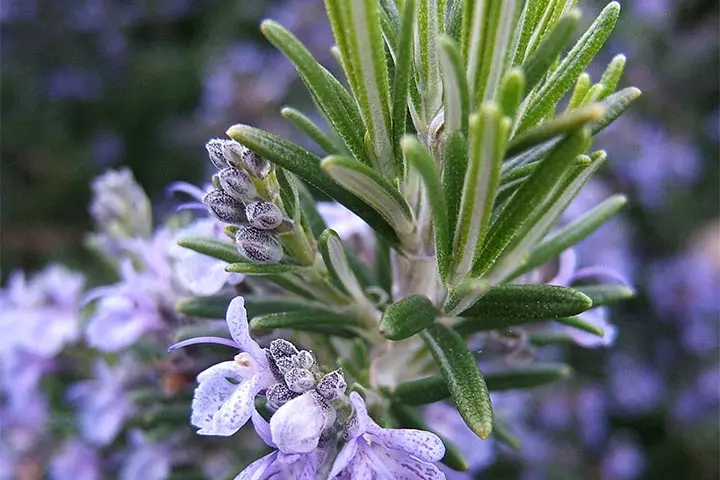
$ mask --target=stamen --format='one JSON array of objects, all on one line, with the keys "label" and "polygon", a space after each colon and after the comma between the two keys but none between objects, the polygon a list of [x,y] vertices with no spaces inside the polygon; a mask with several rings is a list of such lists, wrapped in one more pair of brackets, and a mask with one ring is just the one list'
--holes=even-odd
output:
[{"label": "stamen", "polygon": [[202,199],[206,192],[199,187],[195,185],[191,184],[187,182],[173,182],[168,186],[166,190],[168,194],[178,193],[184,193],[190,196],[199,201]]},{"label": "stamen", "polygon": [[239,349],[240,347],[234,340],[226,338],[220,337],[206,336],[201,337],[197,337],[185,340],[174,344],[169,347],[168,350],[170,352],[180,348],[183,348],[187,346],[205,343],[210,344],[218,344],[227,346]]}]

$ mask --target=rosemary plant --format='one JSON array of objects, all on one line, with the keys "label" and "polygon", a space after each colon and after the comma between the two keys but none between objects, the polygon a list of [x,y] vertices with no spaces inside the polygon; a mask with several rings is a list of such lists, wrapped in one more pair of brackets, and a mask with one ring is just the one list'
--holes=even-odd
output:
[{"label": "rosemary plant", "polygon": [[[582,19],[575,0],[325,0],[336,43],[332,50],[345,79],[319,64],[293,33],[271,19],[262,23],[262,34],[294,64],[325,124],[320,126],[303,113],[288,107],[281,112],[318,146],[319,156],[283,138],[248,125],[230,126],[227,139],[212,139],[206,147],[217,172],[202,202],[225,227],[228,239],[184,237],[180,245],[228,263],[225,270],[246,275],[244,298],[231,295],[186,298],[178,304],[179,312],[196,317],[226,318],[233,339],[204,337],[181,341],[173,349],[208,341],[239,348],[242,353],[199,374],[191,421],[205,435],[232,435],[251,418],[258,435],[276,451],[249,466],[238,478],[371,478],[445,478],[434,461],[462,471],[468,465],[456,446],[428,431],[417,406],[450,398],[469,428],[483,439],[497,433],[499,441],[513,443],[500,419],[494,419],[489,391],[535,387],[569,375],[569,365],[532,361],[538,348],[574,338],[549,327],[555,325],[600,338],[612,334],[583,312],[633,295],[611,271],[580,272],[567,262],[567,252],[621,209],[625,197],[614,195],[580,217],[557,227],[564,210],[606,159],[605,151],[592,149],[593,138],[620,115],[641,95],[635,87],[617,90],[626,59],[618,54],[595,83],[585,70],[607,40],[621,11],[618,3],[612,1],[580,35],[575,34]],[[364,246],[374,245],[374,262],[369,262],[324,223],[314,199],[317,190],[347,208],[370,226]],[[519,364],[504,362],[495,345],[511,340],[531,358]],[[266,349],[250,337],[273,332]]]}]

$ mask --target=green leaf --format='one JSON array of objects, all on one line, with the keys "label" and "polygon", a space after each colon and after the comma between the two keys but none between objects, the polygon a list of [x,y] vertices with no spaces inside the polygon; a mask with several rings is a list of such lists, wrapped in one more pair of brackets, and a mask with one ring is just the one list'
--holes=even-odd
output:
[{"label": "green leaf", "polygon": [[629,87],[610,95],[604,99],[603,103],[606,108],[604,117],[592,126],[591,132],[594,136],[608,126],[628,109],[632,103],[640,97],[641,91],[634,87]]},{"label": "green leaf", "polygon": [[623,73],[626,62],[626,57],[621,54],[614,56],[608,65],[599,82],[597,82],[605,86],[605,94],[599,99],[601,100],[608,96],[609,94],[614,92]]},{"label": "green leaf", "polygon": [[455,326],[456,330],[463,333],[507,328],[517,325],[579,314],[587,310],[593,306],[592,300],[587,296],[573,288],[553,285],[529,285],[507,284],[490,287],[481,298],[466,310],[460,313],[460,317],[472,317],[465,320]]},{"label": "green leaf", "polygon": [[352,270],[347,259],[343,242],[335,231],[328,229],[320,236],[319,243],[319,249],[329,273],[336,286],[346,293],[357,299],[363,299],[364,295],[359,283]]},{"label": "green leaf", "polygon": [[405,168],[402,164],[403,157],[401,153],[400,140],[405,133],[408,108],[408,94],[412,69],[413,47],[413,37],[415,5],[414,0],[406,0],[403,7],[397,46],[397,56],[394,73],[393,86],[392,127],[396,174],[400,176],[404,175]]},{"label": "green leaf", "polygon": [[395,231],[401,237],[406,237],[412,233],[415,227],[412,211],[403,197],[382,175],[361,163],[348,157],[336,156],[329,156],[322,160],[321,167],[334,181],[344,189],[361,198],[364,202],[372,207]]},{"label": "green leaf", "polygon": [[570,111],[579,107],[587,94],[592,85],[591,79],[588,73],[582,73],[578,78],[573,89],[572,93],[567,106],[566,111]]},{"label": "green leaf", "polygon": [[354,100],[340,83],[322,66],[317,61],[296,37],[279,24],[271,20],[265,20],[261,25],[261,30],[268,40],[286,56],[295,66],[300,77],[310,92],[319,109],[326,115],[333,127],[343,139],[353,155],[361,161],[368,162],[363,140],[364,126]]},{"label": "green leaf", "polygon": [[470,429],[483,439],[487,439],[491,433],[493,415],[490,397],[484,379],[476,364],[474,357],[467,348],[461,336],[442,324],[435,323],[421,333],[423,340],[433,356],[438,366],[459,412]]},{"label": "green leaf", "polygon": [[510,117],[514,117],[523,98],[526,87],[525,80],[522,70],[515,68],[510,70],[504,79],[501,88],[500,101],[501,111],[503,115]]},{"label": "green leaf", "polygon": [[527,219],[537,207],[542,205],[552,193],[557,183],[557,179],[561,177],[566,170],[572,167],[572,159],[586,148],[588,141],[588,132],[584,129],[567,137],[556,145],[550,153],[538,166],[527,181],[523,183],[496,220],[490,228],[483,248],[477,257],[473,269],[473,276],[478,276],[486,272],[515,238]]},{"label": "green leaf", "polygon": [[392,295],[393,273],[390,255],[390,249],[386,242],[381,239],[377,239],[375,248],[374,265],[375,276],[378,280],[378,285],[390,295]]},{"label": "green leaf", "polygon": [[579,23],[581,15],[579,10],[574,9],[567,15],[561,18],[548,37],[542,42],[534,53],[523,64],[521,68],[525,74],[527,91],[532,90],[540,81],[554,63],[559,55],[569,42],[573,34]]},{"label": "green leaf", "polygon": [[579,242],[596,230],[616,214],[626,204],[627,200],[623,195],[616,195],[607,199],[597,206],[544,241],[533,250],[529,258],[523,265],[521,270],[517,271],[514,275],[518,275],[538,267],[558,256],[565,250]]},{"label": "green leaf", "polygon": [[483,60],[479,81],[476,85],[476,105],[498,100],[498,91],[500,83],[507,70],[508,64],[512,61],[508,54],[511,46],[520,4],[519,0],[504,0],[500,2],[490,2],[488,17],[485,33],[485,42]]},{"label": "green leaf", "polygon": [[572,287],[588,296],[592,301],[594,306],[599,306],[611,304],[620,301],[632,298],[634,295],[634,291],[625,285],[615,284],[600,284],[598,285],[580,285]]},{"label": "green leaf", "polygon": [[299,129],[309,137],[328,154],[341,153],[335,146],[330,137],[317,125],[308,117],[301,112],[291,107],[286,107],[281,110],[281,115],[288,119]]},{"label": "green leaf", "polygon": [[[552,363],[539,363],[524,367],[517,367],[485,373],[484,377],[488,391],[500,391],[532,388],[542,386],[568,377],[572,374],[572,370],[568,365]],[[452,394],[443,375],[434,375],[401,383],[395,388],[392,395],[395,401],[408,405],[421,405],[436,402],[448,398]]]},{"label": "green leaf", "polygon": [[226,268],[226,272],[239,273],[247,275],[275,275],[283,273],[296,272],[306,270],[310,267],[288,264],[272,264],[250,263],[231,263]]},{"label": "green leaf", "polygon": [[379,326],[381,335],[390,340],[396,341],[411,337],[433,324],[438,313],[431,301],[423,295],[411,295],[389,306],[382,315]]},{"label": "green leaf", "polygon": [[564,325],[569,326],[588,333],[595,335],[599,337],[604,337],[604,330],[596,325],[587,321],[580,317],[576,316],[572,316],[570,317],[562,317],[555,320],[557,322]]},{"label": "green leaf", "polygon": [[549,113],[571,87],[577,78],[586,68],[604,44],[615,26],[620,10],[620,5],[616,2],[611,2],[603,11],[551,74],[539,89],[538,93],[522,118],[517,130],[521,132],[536,124]]},{"label": "green leaf", "polygon": [[363,115],[366,127],[370,137],[379,170],[390,179],[394,176],[394,164],[390,109],[390,91],[384,43],[380,21],[380,8],[376,0],[348,0],[346,17],[343,24],[349,49],[343,52],[343,59],[352,58],[354,78],[352,84],[354,93]]},{"label": "green leaf", "polygon": [[[514,67],[520,66],[531,53],[528,47],[531,43],[531,38],[534,34],[537,26],[540,21],[543,11],[541,8],[543,2],[527,1],[524,4],[517,27],[518,31],[517,43],[514,47],[515,53],[513,63]],[[547,2],[546,5],[549,5],[553,2]]]},{"label": "green leaf", "polygon": [[440,5],[438,0],[418,0],[416,17],[417,21],[414,32],[414,41],[415,45],[414,56],[414,68],[416,75],[417,85],[422,97],[422,114],[423,124],[428,124],[441,108],[443,92],[439,66],[437,39],[444,25],[442,21],[444,14],[440,16]]},{"label": "green leaf", "polygon": [[452,1],[448,13],[445,31],[449,37],[459,44],[461,40],[462,28],[463,5],[470,2],[464,1]]},{"label": "green leaf", "polygon": [[297,183],[295,176],[287,170],[281,169],[276,171],[276,175],[280,191],[280,195],[283,207],[285,211],[296,223],[300,223],[301,219],[301,213]]},{"label": "green leaf", "polygon": [[[397,421],[400,427],[405,428],[427,431],[432,431],[425,422],[419,412],[411,407],[397,403],[392,403],[390,407],[391,412]],[[434,432],[440,438],[445,447],[445,454],[441,460],[441,462],[450,468],[457,471],[467,471],[469,467],[467,460],[459,450],[457,446],[445,437]]]},{"label": "green leaf", "polygon": [[482,0],[470,0],[468,1],[463,1],[463,15],[461,51],[462,55],[466,62],[466,76],[471,100],[473,105],[477,104],[474,99],[478,98],[477,93],[477,88],[483,64],[487,17],[489,12],[489,2]]},{"label": "green leaf", "polygon": [[497,440],[497,441],[506,445],[512,449],[517,451],[521,450],[521,441],[510,431],[505,423],[501,421],[496,418],[493,424],[493,435]]},{"label": "green leaf", "polygon": [[470,117],[470,134],[467,171],[464,180],[461,203],[453,249],[455,264],[453,282],[457,284],[465,280],[471,269],[476,250],[485,237],[500,176],[500,170],[504,148],[509,129],[509,121],[501,118],[499,109],[495,106],[482,106],[479,115],[475,114]]},{"label": "green leaf", "polygon": [[306,150],[278,136],[247,125],[235,125],[228,130],[227,135],[279,166],[287,169],[348,208],[365,221],[392,245],[397,245],[397,237],[393,229],[379,214],[360,199],[345,190],[325,174],[320,166],[320,159]]},{"label": "green leaf", "polygon": [[602,98],[606,90],[603,84],[598,83],[594,85],[590,88],[581,102],[579,106],[585,106],[596,102]]},{"label": "green leaf", "polygon": [[448,212],[443,186],[438,175],[436,163],[429,151],[413,136],[407,136],[403,137],[402,144],[403,152],[409,161],[421,174],[427,193],[433,219],[436,258],[441,279],[445,280],[452,247],[452,240],[450,234],[447,214]]},{"label": "green leaf", "polygon": [[593,158],[584,155],[580,155],[574,159],[575,166],[561,178],[554,192],[545,204],[539,206],[527,220],[521,231],[516,237],[515,241],[511,243],[493,268],[493,278],[505,281],[512,277],[505,276],[514,271],[530,253],[531,249],[541,241],[594,173],[598,170],[607,156],[604,151],[593,152]]},{"label": "green leaf", "polygon": [[450,237],[454,239],[460,208],[461,197],[467,169],[467,154],[468,148],[465,135],[461,131],[456,131],[449,134],[445,144],[445,148],[442,180],[445,193],[448,212],[447,216],[448,220]]},{"label": "green leaf", "polygon": [[178,239],[178,245],[208,256],[231,263],[242,262],[248,262],[242,257],[233,243],[226,242],[208,237],[201,237],[189,236]]},{"label": "green leaf", "polygon": [[185,298],[181,300],[176,304],[175,309],[180,313],[184,315],[196,317],[219,319],[225,318],[228,305],[235,296],[229,295],[215,295],[211,296],[198,296]]},{"label": "green leaf", "polygon": [[458,45],[449,37],[441,36],[439,40],[439,56],[442,68],[445,110],[445,130],[448,134],[460,130],[467,135],[467,124],[470,104],[468,86],[464,71],[462,59]]},{"label": "green leaf", "polygon": [[558,136],[564,135],[577,130],[589,123],[598,121],[602,119],[605,113],[605,106],[599,102],[582,108],[576,109],[558,116],[539,125],[521,134],[514,137],[509,143],[505,156],[511,157]]},{"label": "green leaf", "polygon": [[254,317],[250,322],[250,327],[254,329],[266,330],[277,329],[281,329],[310,330],[314,331],[318,328],[339,328],[343,329],[352,328],[363,328],[364,326],[361,320],[355,317],[338,313],[328,309],[314,308],[316,309],[298,310],[287,312],[272,313]]}]

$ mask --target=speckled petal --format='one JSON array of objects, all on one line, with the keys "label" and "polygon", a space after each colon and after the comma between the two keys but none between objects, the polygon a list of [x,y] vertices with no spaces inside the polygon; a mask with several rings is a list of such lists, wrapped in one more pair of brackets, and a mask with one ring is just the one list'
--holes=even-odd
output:
[{"label": "speckled petal", "polygon": [[398,480],[445,480],[445,474],[439,468],[432,464],[421,461],[401,451],[388,449],[375,444],[369,448],[369,458],[373,459],[372,465],[376,470],[380,470],[380,463],[389,474],[391,478]]},{"label": "speckled petal", "polygon": [[254,411],[251,418],[255,431],[265,444],[273,448],[277,448],[275,444],[272,440],[271,432],[269,423],[256,411]]},{"label": "speckled petal", "polygon": [[327,415],[319,400],[313,392],[308,392],[284,404],[270,419],[270,426],[273,440],[280,451],[287,454],[298,453],[308,453],[317,448]]},{"label": "speckled petal", "polygon": [[246,383],[236,370],[240,368],[233,362],[223,362],[203,371],[198,377],[199,385],[195,391],[192,406],[191,424],[200,428],[200,433],[207,434],[212,434],[214,416],[222,406],[232,395],[239,386],[227,380],[228,377],[240,382]]},{"label": "speckled petal", "polygon": [[345,428],[347,439],[356,438],[366,432],[372,420],[368,415],[365,403],[362,397],[356,392],[352,392],[349,396],[355,414],[346,425]]},{"label": "speckled petal", "polygon": [[432,462],[439,461],[445,455],[445,449],[444,445],[438,436],[430,432],[412,429],[383,429],[375,425],[367,430],[377,442],[389,448],[403,451],[418,458],[427,462]]},{"label": "speckled petal", "polygon": [[273,469],[278,452],[275,451],[259,459],[252,463],[236,476],[234,480],[261,480],[269,477]]},{"label": "speckled petal", "polygon": [[251,379],[238,385],[238,386],[231,396],[221,407],[213,417],[212,431],[198,431],[199,434],[230,436],[239,430],[250,418],[255,408],[255,398],[261,387],[257,377],[252,377]]},{"label": "speckled petal", "polygon": [[350,463],[356,456],[358,448],[358,440],[354,438],[346,443],[341,450],[335,460],[328,478],[333,479],[337,477],[341,472],[347,468]]},{"label": "speckled petal", "polygon": [[242,350],[248,353],[257,361],[262,364],[266,362],[265,355],[259,345],[250,337],[248,320],[243,297],[236,297],[230,303],[227,312],[226,320],[231,336],[238,344]]}]

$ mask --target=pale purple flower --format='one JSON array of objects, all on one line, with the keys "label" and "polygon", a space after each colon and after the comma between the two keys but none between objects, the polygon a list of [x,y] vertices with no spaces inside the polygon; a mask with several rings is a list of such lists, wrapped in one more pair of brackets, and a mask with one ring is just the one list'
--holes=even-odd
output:
[{"label": "pale purple flower", "polygon": [[155,276],[136,272],[128,260],[121,265],[123,280],[115,285],[100,287],[88,293],[88,297],[91,301],[97,299],[97,305],[86,326],[85,335],[89,345],[100,350],[108,352],[116,352],[132,346],[146,333],[161,329],[164,324],[162,306],[158,297],[162,298],[162,294],[157,289],[166,286],[159,282]]},{"label": "pale purple flower", "polygon": [[98,480],[102,478],[101,467],[101,461],[97,451],[92,447],[75,438],[64,442],[52,457],[49,467],[49,476],[50,480]]},{"label": "pale purple flower", "polygon": [[129,357],[123,357],[118,364],[111,368],[103,360],[98,360],[94,365],[94,378],[77,383],[68,388],[67,399],[76,406],[80,430],[84,439],[94,445],[103,446],[112,442],[129,418],[135,412],[135,407],[127,395],[126,388],[134,373],[140,367]]},{"label": "pale purple flower", "polygon": [[137,183],[131,171],[126,168],[118,170],[109,170],[92,181],[93,198],[90,207],[90,212],[102,232],[112,237],[133,237],[137,236],[145,238],[149,237],[152,231],[152,212],[150,202],[142,187]]},{"label": "pale purple flower", "polygon": [[621,411],[633,414],[642,413],[650,411],[661,403],[666,392],[665,384],[660,373],[654,368],[643,361],[628,354],[622,354],[618,353],[611,358],[608,367],[608,374],[613,395],[616,404]]},{"label": "pale purple flower", "polygon": [[249,335],[249,326],[243,298],[237,297],[231,301],[227,311],[226,321],[233,340],[211,337],[203,337],[187,340],[170,347],[171,350],[199,343],[217,343],[235,347],[243,351],[232,360],[214,365],[200,373],[197,378],[199,385],[195,391],[192,407],[191,423],[199,428],[198,433],[202,435],[230,436],[239,430],[250,418],[255,409],[254,399],[260,391],[266,389],[276,382],[269,365],[266,353]]},{"label": "pale purple flower", "polygon": [[630,480],[643,478],[643,474],[647,465],[647,460],[641,446],[638,443],[631,435],[621,433],[612,438],[602,463],[602,478],[608,480]]},{"label": "pale purple flower", "polygon": [[364,400],[357,392],[351,392],[350,401],[354,410],[354,415],[346,425],[345,432],[347,442],[338,455],[332,467],[329,478],[345,479],[398,478],[424,480],[446,478],[443,472],[432,463],[440,460],[444,456],[445,448],[439,437],[432,433],[414,429],[385,429],[376,424],[368,415]]},{"label": "pale purple flower", "polygon": [[336,202],[317,202],[318,213],[323,217],[329,228],[335,230],[342,238],[346,239],[355,235],[366,241],[372,240],[371,230],[365,222],[345,207]]},{"label": "pale purple flower", "polygon": [[76,340],[79,334],[78,318],[79,300],[84,284],[84,277],[80,274],[72,272],[59,265],[51,265],[27,280],[22,272],[14,272],[9,279],[7,287],[0,292],[0,328],[6,335],[0,343],[0,361],[18,350],[23,350],[39,356],[48,358],[56,356],[64,346]]},{"label": "pale purple flower", "polygon": [[[326,450],[322,448],[316,448],[306,453],[288,453],[278,449],[252,463],[236,476],[234,480],[261,480],[273,478],[280,480],[281,479],[315,480],[327,454]],[[252,422],[256,432],[267,445],[273,448],[278,448],[278,445],[274,442],[270,424],[256,412],[252,413]]]},{"label": "pale purple flower", "polygon": [[172,451],[169,445],[163,444],[154,444],[150,443],[140,430],[131,430],[129,434],[130,449],[124,458],[122,463],[122,467],[120,471],[119,480],[164,480],[170,476],[172,465]]},{"label": "pale purple flower", "polygon": [[224,287],[228,282],[237,283],[242,280],[242,276],[225,272],[228,263],[177,245],[177,240],[183,237],[194,236],[215,238],[219,240],[229,240],[224,233],[223,225],[210,217],[196,220],[189,225],[179,230],[169,248],[170,255],[174,260],[174,271],[177,279],[184,289],[195,295],[211,295],[216,293]]},{"label": "pale purple flower", "polygon": [[273,442],[280,451],[287,454],[303,454],[312,452],[318,447],[323,430],[335,421],[335,412],[315,391],[311,390],[289,401],[280,407],[270,419],[270,430]]}]

